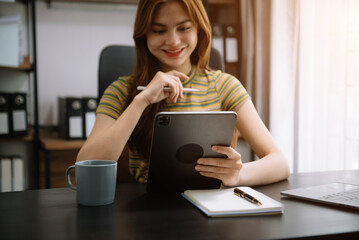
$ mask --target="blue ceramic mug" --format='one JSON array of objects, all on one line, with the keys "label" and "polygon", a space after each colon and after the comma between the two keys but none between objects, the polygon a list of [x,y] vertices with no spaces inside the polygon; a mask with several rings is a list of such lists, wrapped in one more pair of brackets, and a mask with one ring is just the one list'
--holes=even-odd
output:
[{"label": "blue ceramic mug", "polygon": [[[82,205],[90,206],[94,206],[105,205],[113,203],[114,201],[116,185],[117,169],[117,162],[109,160],[86,160],[84,161],[76,162],[75,165],[70,166],[66,171],[65,176],[67,183],[69,187],[77,192],[78,203]],[[70,179],[70,172],[74,167],[75,169],[76,186],[73,185]]]}]

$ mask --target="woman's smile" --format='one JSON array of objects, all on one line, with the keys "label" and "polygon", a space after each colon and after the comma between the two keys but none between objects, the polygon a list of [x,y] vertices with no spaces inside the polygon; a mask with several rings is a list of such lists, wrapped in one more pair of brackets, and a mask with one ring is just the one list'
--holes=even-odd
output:
[{"label": "woman's smile", "polygon": [[179,48],[177,49],[163,49],[163,51],[168,57],[173,58],[180,56],[181,53],[183,52],[184,48]]}]

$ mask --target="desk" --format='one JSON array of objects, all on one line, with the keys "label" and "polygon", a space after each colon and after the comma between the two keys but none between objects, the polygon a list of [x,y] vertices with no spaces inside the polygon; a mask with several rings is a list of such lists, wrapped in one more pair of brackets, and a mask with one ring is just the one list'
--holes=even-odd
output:
[{"label": "desk", "polygon": [[66,188],[35,190],[20,192],[0,193],[0,239],[64,239],[68,240],[75,239],[104,239],[108,240],[115,239],[219,239],[278,239],[291,238],[324,239],[359,239],[359,211],[287,198],[281,198],[279,191],[297,187],[304,187],[313,184],[320,184],[348,177],[358,176],[359,171],[335,171],[322,173],[308,173],[292,175],[289,180],[256,188],[258,190],[283,203],[285,208],[284,215],[278,215],[223,218],[208,218],[196,208],[179,195],[163,196],[147,194],[143,184],[118,184],[114,204],[98,207],[89,207],[79,206],[76,202],[76,192]]}]

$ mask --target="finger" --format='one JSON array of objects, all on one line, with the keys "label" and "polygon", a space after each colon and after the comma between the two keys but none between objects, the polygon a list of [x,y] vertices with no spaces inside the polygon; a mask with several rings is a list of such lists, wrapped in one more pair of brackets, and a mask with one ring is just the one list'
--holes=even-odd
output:
[{"label": "finger", "polygon": [[221,167],[231,167],[232,165],[231,161],[230,159],[220,158],[199,158],[197,161],[197,163],[203,165],[207,165]]},{"label": "finger", "polygon": [[199,158],[197,161],[198,164],[202,165],[218,167],[222,168],[233,169],[231,170],[235,169],[239,170],[242,169],[243,165],[241,158],[233,159],[214,158]]},{"label": "finger", "polygon": [[200,172],[201,175],[207,177],[213,178],[223,181],[221,180],[225,177],[224,176],[223,174],[208,172]]},{"label": "finger", "polygon": [[179,77],[173,76],[174,80],[175,80],[178,87],[178,96],[181,98],[183,98],[183,86],[181,81]]},{"label": "finger", "polygon": [[233,159],[240,157],[241,157],[239,153],[234,149],[230,146],[226,146],[214,145],[212,146],[212,150],[218,153],[220,153],[226,155],[228,158]]},{"label": "finger", "polygon": [[172,98],[174,103],[178,101],[177,100],[180,94],[179,89],[178,78],[175,78],[174,83],[174,88],[172,90],[171,95],[172,93]]},{"label": "finger", "polygon": [[195,168],[195,170],[202,172],[209,172],[216,173],[227,174],[231,172],[232,170],[232,169],[220,167],[215,166],[203,165],[196,165]]},{"label": "finger", "polygon": [[173,103],[175,103],[178,97],[178,87],[176,82],[173,77],[173,76],[168,75],[169,77],[163,81],[164,86],[162,87],[166,87],[170,88],[170,91],[166,90],[163,90],[164,93],[168,94],[168,95]]},{"label": "finger", "polygon": [[178,78],[183,80],[187,80],[190,78],[185,74],[184,73],[177,71],[173,70],[167,73],[174,75],[173,76],[179,77]]}]

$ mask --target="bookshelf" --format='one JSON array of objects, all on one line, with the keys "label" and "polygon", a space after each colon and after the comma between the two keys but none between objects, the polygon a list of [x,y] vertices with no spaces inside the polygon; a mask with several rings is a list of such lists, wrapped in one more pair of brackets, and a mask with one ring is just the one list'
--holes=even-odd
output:
[{"label": "bookshelf", "polygon": [[0,2],[0,16],[4,17],[11,16],[20,16],[21,21],[18,26],[21,30],[22,48],[22,58],[18,66],[0,65],[0,80],[1,92],[9,93],[16,92],[24,92],[28,95],[26,99],[27,105],[27,134],[24,136],[1,136],[0,141],[0,151],[2,155],[17,155],[21,157],[24,163],[24,189],[33,189],[38,188],[39,184],[38,155],[38,104],[36,54],[36,25],[35,0],[16,0],[12,2]]}]

